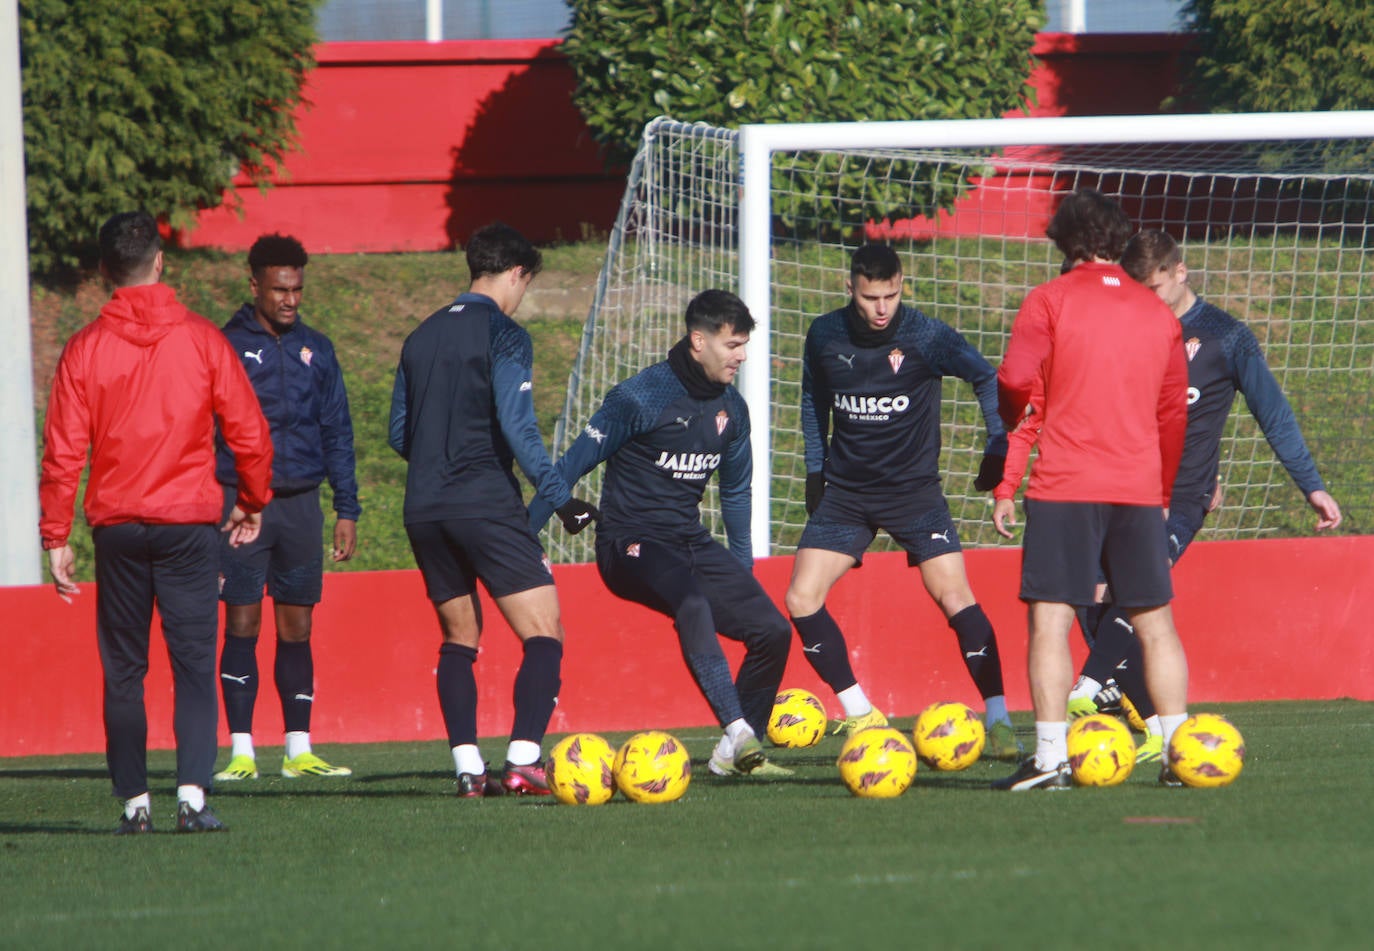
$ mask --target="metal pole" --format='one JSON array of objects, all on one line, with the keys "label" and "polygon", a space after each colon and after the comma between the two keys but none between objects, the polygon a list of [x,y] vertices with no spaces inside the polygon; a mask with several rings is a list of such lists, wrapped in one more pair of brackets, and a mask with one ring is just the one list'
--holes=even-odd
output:
[{"label": "metal pole", "polygon": [[438,42],[443,40],[443,0],[426,0],[426,41],[431,42]]},{"label": "metal pole", "polygon": [[750,411],[753,470],[751,522],[752,545],[755,557],[766,557],[770,552],[771,520],[771,321],[770,298],[771,264],[771,149],[758,133],[768,127],[747,125],[741,128],[739,142],[742,164],[740,224],[740,295],[756,322],[748,347],[748,358],[743,367],[739,385]]},{"label": "metal pole", "polygon": [[28,267],[21,69],[17,3],[0,3],[0,338],[5,344],[0,349],[0,585],[28,585],[42,582],[41,551],[38,536],[38,502],[35,475],[36,451]]}]

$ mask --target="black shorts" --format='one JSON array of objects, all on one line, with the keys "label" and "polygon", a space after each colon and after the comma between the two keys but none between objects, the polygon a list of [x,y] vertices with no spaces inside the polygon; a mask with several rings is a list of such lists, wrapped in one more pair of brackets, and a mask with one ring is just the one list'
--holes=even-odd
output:
[{"label": "black shorts", "polygon": [[1123,608],[1146,608],[1166,604],[1173,598],[1163,508],[1099,503],[1053,502],[1026,498],[1020,598],[1025,601],[1044,601],[1086,606],[1094,603],[1099,571],[1110,586],[1114,603]]},{"label": "black shorts", "polygon": [[406,531],[430,601],[437,604],[474,593],[479,579],[494,599],[554,583],[550,564],[524,515],[502,519],[468,518],[406,524]]},{"label": "black shorts", "polygon": [[[264,588],[276,603],[313,606],[321,600],[324,544],[322,536],[323,520],[319,492],[317,488],[289,496],[276,496],[263,512],[261,532],[254,541],[238,547],[229,546],[227,533],[221,533],[220,556],[221,600],[228,605],[249,605],[262,601]],[[226,487],[222,523],[226,522],[237,496],[236,488]]]},{"label": "black shorts", "polygon": [[748,567],[706,533],[700,542],[672,543],[647,539],[634,535],[599,532],[596,544],[596,559],[599,572],[608,590],[619,598],[641,604],[672,619],[687,596],[700,593],[708,602],[717,633],[741,642],[754,633],[776,627],[786,630],[788,624]]},{"label": "black shorts", "polygon": [[833,551],[849,555],[859,564],[879,529],[884,530],[907,554],[908,565],[915,566],[934,557],[963,550],[945,498],[938,487],[912,494],[876,496],[830,485],[826,488],[820,504],[808,521],[798,542],[798,547]]}]

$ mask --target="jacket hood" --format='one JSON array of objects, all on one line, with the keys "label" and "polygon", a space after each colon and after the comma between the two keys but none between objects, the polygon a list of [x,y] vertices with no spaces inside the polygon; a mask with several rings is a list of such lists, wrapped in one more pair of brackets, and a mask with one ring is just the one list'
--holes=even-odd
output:
[{"label": "jacket hood", "polygon": [[151,346],[187,319],[189,312],[186,307],[176,300],[175,291],[166,285],[158,283],[118,288],[101,310],[99,317],[109,329],[122,338],[138,346]]}]

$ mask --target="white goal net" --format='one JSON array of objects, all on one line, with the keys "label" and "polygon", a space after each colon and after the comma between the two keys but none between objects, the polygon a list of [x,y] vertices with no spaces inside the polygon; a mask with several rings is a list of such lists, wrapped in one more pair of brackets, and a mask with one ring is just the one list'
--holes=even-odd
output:
[{"label": "white goal net", "polygon": [[[612,385],[657,361],[681,335],[684,305],[698,291],[714,286],[741,293],[760,322],[740,384],[750,402],[755,434],[755,551],[789,554],[804,524],[804,461],[799,416],[802,341],[812,318],[843,305],[849,253],[866,239],[891,242],[904,260],[904,301],[956,328],[996,366],[1026,290],[1058,274],[1060,257],[1043,232],[1059,195],[1090,186],[1118,199],[1139,228],[1163,228],[1181,241],[1194,290],[1252,327],[1293,407],[1321,472],[1354,532],[1370,532],[1374,508],[1374,441],[1368,416],[1374,397],[1374,266],[1368,253],[1374,216],[1374,112],[1261,116],[1132,117],[753,127],[740,131],[659,119],[650,124],[630,175],[555,436],[555,453],[566,450]],[[1314,519],[1240,399],[1236,401],[1221,455],[1225,497],[1200,539],[1308,534]],[[966,546],[995,545],[989,496],[972,488],[985,436],[972,387],[954,378],[944,384],[943,485]],[[550,533],[550,554],[560,562],[589,560],[591,541],[567,536],[556,526]],[[578,493],[593,499],[601,486],[599,471],[582,482]],[[708,494],[704,517],[718,530],[715,496]]]}]

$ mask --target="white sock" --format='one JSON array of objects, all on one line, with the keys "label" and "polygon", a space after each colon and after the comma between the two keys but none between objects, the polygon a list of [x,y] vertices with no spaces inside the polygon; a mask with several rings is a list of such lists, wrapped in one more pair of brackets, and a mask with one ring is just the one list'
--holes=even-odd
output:
[{"label": "white sock", "polygon": [[755,737],[753,730],[743,718],[733,721],[725,726],[725,732],[732,745],[732,750],[737,750],[744,742]]},{"label": "white sock", "polygon": [[734,752],[734,744],[728,733],[722,735],[715,748],[714,754],[720,759],[728,762],[733,760]]},{"label": "white sock", "polygon": [[528,765],[538,762],[541,757],[540,745],[532,741],[524,740],[511,740],[508,747],[506,761],[513,765]]},{"label": "white sock", "polygon": [[1153,715],[1145,720],[1148,736],[1163,736],[1163,728],[1158,715]]},{"label": "white sock", "polygon": [[1187,712],[1174,715],[1159,715],[1159,721],[1164,745],[1167,750],[1173,734],[1177,729],[1188,717]]},{"label": "white sock", "polygon": [[234,757],[245,756],[251,759],[255,759],[255,750],[251,733],[231,733],[232,751],[231,755]]},{"label": "white sock", "polygon": [[310,733],[306,731],[294,731],[285,733],[285,754],[288,759],[294,758],[304,753],[312,752]]},{"label": "white sock", "polygon": [[1102,688],[1102,684],[1092,678],[1085,676],[1080,676],[1069,695],[1069,700],[1084,698],[1092,699]]},{"label": "white sock", "polygon": [[1010,722],[1004,695],[997,695],[985,699],[985,725],[990,726],[1000,722]]},{"label": "white sock", "polygon": [[860,685],[856,684],[838,693],[837,697],[844,708],[846,717],[860,716],[869,713],[873,708],[872,704],[866,696]]},{"label": "white sock", "polygon": [[178,785],[177,790],[178,803],[187,803],[193,811],[198,812],[205,807],[205,793],[203,787],[196,785]]},{"label": "white sock", "polygon": [[463,744],[451,748],[457,774],[467,773],[473,775],[483,775],[486,771],[486,767],[477,744]]},{"label": "white sock", "polygon": [[132,819],[140,807],[150,811],[150,794],[146,792],[126,800],[124,806],[124,813],[126,817]]},{"label": "white sock", "polygon": [[1038,769],[1045,770],[1051,769],[1067,761],[1067,722],[1035,721],[1036,740],[1035,764]]}]

